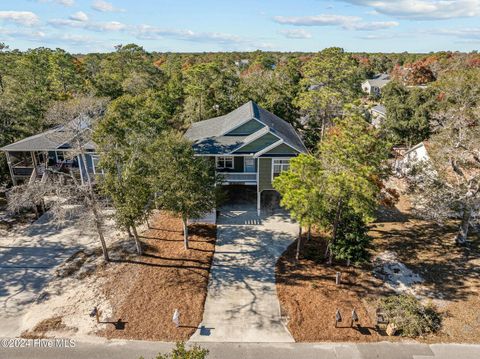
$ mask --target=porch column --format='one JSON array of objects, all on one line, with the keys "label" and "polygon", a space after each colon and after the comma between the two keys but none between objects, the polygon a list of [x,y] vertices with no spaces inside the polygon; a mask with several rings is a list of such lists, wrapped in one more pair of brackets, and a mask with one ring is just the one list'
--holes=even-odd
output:
[{"label": "porch column", "polygon": [[77,160],[79,165],[79,169],[81,180],[81,184],[84,185],[83,173],[82,164],[81,158],[80,155],[77,155]]},{"label": "porch column", "polygon": [[261,194],[258,190],[257,193],[257,213],[259,217],[261,214]]},{"label": "porch column", "polygon": [[16,186],[17,184],[16,180],[12,166],[11,159],[9,153],[10,152],[5,152],[6,157],[8,166],[9,168],[10,173],[13,185]]}]

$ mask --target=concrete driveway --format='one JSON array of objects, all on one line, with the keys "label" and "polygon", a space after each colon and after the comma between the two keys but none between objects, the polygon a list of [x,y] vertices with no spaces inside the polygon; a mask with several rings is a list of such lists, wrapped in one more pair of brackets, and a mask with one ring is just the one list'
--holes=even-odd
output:
[{"label": "concrete driveway", "polygon": [[28,308],[37,298],[52,276],[53,269],[76,251],[85,247],[96,240],[92,233],[86,230],[75,227],[70,223],[64,226],[60,227],[50,221],[47,213],[20,233],[14,233],[8,232],[0,236],[0,323],[0,336],[14,337],[19,335],[21,330],[22,318]]},{"label": "concrete driveway", "polygon": [[293,342],[294,340],[282,322],[275,284],[275,264],[278,258],[294,240],[299,227],[289,219],[288,215],[282,212],[266,217],[259,218],[256,214],[255,207],[251,205],[238,205],[223,208],[218,222],[216,249],[211,270],[203,320],[200,328],[189,340],[197,342]]}]

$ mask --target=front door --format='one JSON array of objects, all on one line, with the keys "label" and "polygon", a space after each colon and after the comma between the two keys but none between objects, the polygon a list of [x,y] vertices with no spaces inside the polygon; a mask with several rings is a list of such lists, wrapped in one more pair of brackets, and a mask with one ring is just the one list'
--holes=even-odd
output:
[{"label": "front door", "polygon": [[255,159],[251,157],[245,157],[245,162],[244,170],[245,172],[254,173],[255,171]]}]

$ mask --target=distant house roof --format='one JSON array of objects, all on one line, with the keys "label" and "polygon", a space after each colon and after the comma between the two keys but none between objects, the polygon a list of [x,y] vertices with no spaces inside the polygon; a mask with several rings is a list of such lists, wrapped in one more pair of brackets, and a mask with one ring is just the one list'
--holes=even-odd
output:
[{"label": "distant house roof", "polygon": [[384,87],[387,84],[391,81],[390,77],[388,74],[384,73],[380,74],[375,75],[372,79],[368,79],[364,82],[368,82],[372,87],[374,86],[380,88]]},{"label": "distant house roof", "polygon": [[[43,151],[66,150],[71,148],[70,142],[74,137],[74,132],[67,126],[57,126],[42,133],[28,137],[3,147],[0,150],[10,152],[17,151],[21,152],[30,151]],[[90,142],[85,145],[86,149],[92,150],[96,149],[93,142]],[[81,122],[82,129],[89,129],[89,125],[86,120]]]},{"label": "distant house roof", "polygon": [[[194,143],[193,147],[197,154],[227,154],[257,138],[267,133],[271,133],[280,139],[279,140],[293,148],[299,152],[306,152],[306,149],[302,141],[292,125],[275,115],[258,106],[254,101],[249,102],[227,114],[222,116],[194,123],[191,126],[186,132],[185,136]],[[242,136],[228,135],[229,132],[252,120],[256,120],[262,124],[262,129],[258,130],[251,134]]]},{"label": "distant house roof", "polygon": [[386,110],[385,106],[379,104],[371,108],[371,111],[374,112],[378,113],[380,115],[385,117],[386,115]]}]

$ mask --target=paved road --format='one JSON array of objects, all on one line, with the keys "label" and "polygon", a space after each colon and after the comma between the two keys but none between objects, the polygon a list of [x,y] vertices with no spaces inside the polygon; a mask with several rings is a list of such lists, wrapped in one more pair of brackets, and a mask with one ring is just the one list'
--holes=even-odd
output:
[{"label": "paved road", "polygon": [[238,205],[223,209],[218,222],[216,250],[214,256],[201,328],[192,336],[191,340],[201,342],[293,342],[293,338],[282,323],[275,283],[275,264],[278,258],[293,241],[299,227],[284,214],[280,214],[259,218],[253,206],[245,205]]},{"label": "paved road", "polygon": [[37,221],[28,227],[19,235],[11,235],[0,238],[0,336],[16,336],[20,334],[22,318],[24,313],[41,292],[50,279],[54,268],[76,251],[95,240],[92,236],[87,235],[85,231],[75,227],[70,223],[62,227],[49,221],[49,215],[45,214]]},{"label": "paved road", "polygon": [[[480,345],[454,345],[438,344],[434,345],[418,344],[403,344],[382,342],[373,344],[350,344],[322,343],[314,344],[292,343],[199,343],[210,351],[207,359],[293,359],[386,359],[478,359],[480,355]],[[77,342],[74,348],[40,348],[36,347],[11,349],[0,349],[0,359],[138,359],[141,355],[146,359],[155,358],[158,353],[168,353],[174,345],[170,343],[134,341],[112,341],[107,343],[87,343]]]}]

